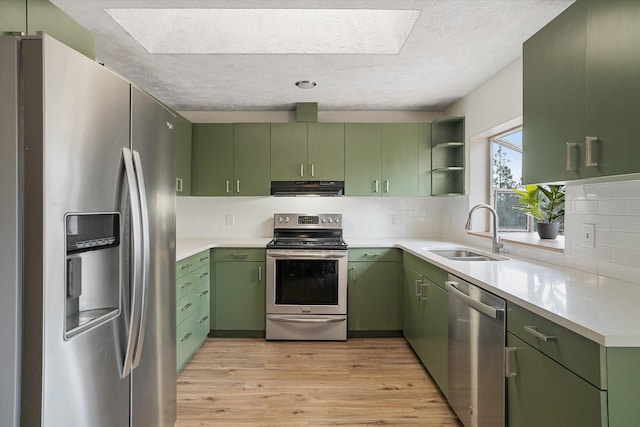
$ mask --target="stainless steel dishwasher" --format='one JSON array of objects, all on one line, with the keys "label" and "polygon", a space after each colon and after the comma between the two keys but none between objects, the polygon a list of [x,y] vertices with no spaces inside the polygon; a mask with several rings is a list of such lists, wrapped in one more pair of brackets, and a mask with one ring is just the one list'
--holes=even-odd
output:
[{"label": "stainless steel dishwasher", "polygon": [[505,355],[505,301],[498,297],[476,286],[450,274],[447,282],[449,315],[448,320],[449,351],[448,358],[448,401],[465,427],[505,426]]}]

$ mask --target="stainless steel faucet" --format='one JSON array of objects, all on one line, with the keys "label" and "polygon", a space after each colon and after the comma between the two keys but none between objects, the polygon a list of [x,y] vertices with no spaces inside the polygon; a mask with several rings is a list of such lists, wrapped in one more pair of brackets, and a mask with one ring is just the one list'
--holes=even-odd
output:
[{"label": "stainless steel faucet", "polygon": [[493,253],[498,254],[503,245],[500,241],[500,237],[498,234],[498,215],[494,208],[486,204],[478,204],[473,207],[469,212],[467,221],[465,227],[466,230],[471,230],[472,226],[472,214],[478,209],[482,208],[486,209],[490,211],[492,215],[493,234],[492,245],[492,249]]}]

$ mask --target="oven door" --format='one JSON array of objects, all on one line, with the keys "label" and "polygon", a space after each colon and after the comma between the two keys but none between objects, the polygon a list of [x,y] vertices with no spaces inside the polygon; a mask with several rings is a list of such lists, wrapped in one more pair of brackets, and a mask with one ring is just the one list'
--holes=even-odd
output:
[{"label": "oven door", "polygon": [[267,250],[266,258],[267,266],[266,313],[271,314],[347,314],[347,250]]}]

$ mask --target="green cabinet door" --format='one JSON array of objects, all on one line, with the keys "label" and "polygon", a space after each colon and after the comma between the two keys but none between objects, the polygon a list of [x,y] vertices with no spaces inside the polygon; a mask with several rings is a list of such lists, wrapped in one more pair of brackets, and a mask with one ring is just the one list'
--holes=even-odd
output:
[{"label": "green cabinet door", "polygon": [[417,196],[419,185],[419,139],[417,123],[403,123],[399,124],[381,124],[382,171],[382,196]]},{"label": "green cabinet door", "polygon": [[640,3],[636,0],[626,0],[604,1],[588,0],[587,5],[586,90],[586,128],[582,137],[593,136],[598,138],[593,147],[593,158],[599,165],[585,168],[585,177],[617,175],[640,172],[640,163],[638,162],[640,127],[638,116],[640,109],[640,55],[638,49],[640,42]]},{"label": "green cabinet door", "polygon": [[247,196],[261,196],[270,194],[270,125],[266,123],[234,123],[233,170],[234,179],[233,188],[234,195]]},{"label": "green cabinet door", "polygon": [[420,284],[422,279],[422,275],[406,265],[404,267],[404,277],[402,295],[403,318],[402,327],[404,336],[414,350],[419,356],[422,352],[423,343],[421,338],[422,332],[421,324],[422,318],[420,294]]},{"label": "green cabinet door", "polygon": [[265,331],[265,262],[247,261],[240,262],[232,261],[215,262],[215,326],[218,331]]},{"label": "green cabinet door", "polygon": [[284,181],[307,180],[308,176],[307,159],[307,123],[273,123],[271,126],[271,181]]},{"label": "green cabinet door", "polygon": [[349,262],[348,298],[348,331],[397,331],[401,329],[401,325],[398,280],[398,262]]},{"label": "green cabinet door", "polygon": [[308,132],[307,151],[308,149],[307,170],[307,175],[309,180],[327,181],[344,181],[344,123],[309,123],[307,128]]},{"label": "green cabinet door", "polygon": [[376,123],[345,123],[345,196],[380,196],[382,187],[381,180],[382,150],[381,125]]},{"label": "green cabinet door", "polygon": [[507,418],[509,426],[527,427],[552,426],[607,426],[607,392],[600,390],[532,347],[508,331],[507,336],[507,347],[515,349],[515,353],[511,353],[509,361],[511,372],[516,374],[507,379]]},{"label": "green cabinet door", "polygon": [[[586,29],[586,10],[584,2],[575,3],[523,44],[523,179],[525,183],[535,183],[567,180],[580,178],[584,161],[585,121],[585,79],[587,34]],[[566,143],[577,143],[578,145],[568,148]]]},{"label": "green cabinet door", "polygon": [[4,0],[0,2],[0,34],[15,33],[27,33],[27,4],[26,0]]},{"label": "green cabinet door", "polygon": [[428,196],[432,195],[431,178],[431,153],[432,149],[431,136],[431,124],[427,123],[420,123],[418,126],[418,138],[419,150],[418,148],[419,164],[418,190],[420,196]]},{"label": "green cabinet door", "polygon": [[448,386],[448,293],[440,287],[425,277],[421,280],[423,286],[422,291],[423,295],[422,299],[423,309],[422,324],[424,328],[424,338],[422,358],[425,365],[433,378],[445,395],[447,394]]},{"label": "green cabinet door", "polygon": [[193,124],[192,166],[192,194],[198,196],[233,196],[233,165],[234,147],[233,124]]},{"label": "green cabinet door", "polygon": [[176,194],[180,196],[187,196],[191,195],[191,169],[192,147],[192,124],[186,119],[181,116],[177,116],[176,131]]}]

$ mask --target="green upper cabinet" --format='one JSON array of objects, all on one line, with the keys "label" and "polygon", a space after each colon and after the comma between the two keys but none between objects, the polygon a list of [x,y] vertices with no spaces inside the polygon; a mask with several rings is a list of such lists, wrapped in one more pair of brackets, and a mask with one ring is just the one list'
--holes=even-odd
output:
[{"label": "green upper cabinet", "polygon": [[417,196],[419,192],[419,125],[415,123],[391,124],[365,123],[347,123],[345,127],[345,194],[349,196]]},{"label": "green upper cabinet", "polygon": [[234,128],[234,195],[249,196],[270,195],[270,125],[266,123],[235,123]]},{"label": "green upper cabinet", "polygon": [[420,196],[429,196],[432,194],[431,179],[431,155],[432,151],[431,136],[431,124],[427,123],[422,123],[418,125],[419,149],[419,184],[418,182]]},{"label": "green upper cabinet", "polygon": [[637,46],[640,41],[640,2],[629,0],[617,0],[605,2],[593,0],[581,0],[575,3],[525,43],[523,49],[523,176],[526,183],[551,182],[640,172],[640,166],[630,154],[637,150],[637,137],[640,125],[635,117],[640,105],[640,81],[637,77],[640,57],[637,53]]},{"label": "green upper cabinet", "polygon": [[48,0],[0,0],[0,34],[16,32],[34,35],[39,31],[46,33],[74,49],[91,58],[95,58],[95,39],[93,34],[80,25]]},{"label": "green upper cabinet", "polygon": [[453,117],[433,122],[431,126],[431,194],[437,196],[459,195],[464,194],[465,175],[464,173],[465,157],[464,159],[465,147],[464,141],[465,135],[465,120],[461,117]]},{"label": "green upper cabinet", "polygon": [[419,141],[418,123],[401,123],[399,124],[381,124],[382,155],[382,195],[387,196],[417,196],[419,185]]},{"label": "green upper cabinet", "polygon": [[269,166],[270,140],[268,123],[238,123],[236,124],[197,124],[193,126],[192,169],[192,194],[200,196],[221,196],[244,195],[249,196],[268,195],[270,190],[269,177]]},{"label": "green upper cabinet", "polygon": [[343,181],[345,173],[344,158],[344,146],[345,132],[343,123],[307,123],[308,134],[307,149],[307,177],[310,180],[327,181]]},{"label": "green upper cabinet", "polygon": [[287,181],[306,180],[307,146],[307,123],[273,123],[271,126],[271,180],[276,181]]},{"label": "green upper cabinet", "polygon": [[344,179],[344,123],[273,123],[271,127],[271,181],[319,180],[333,180],[340,181]]},{"label": "green upper cabinet", "polygon": [[199,196],[231,196],[233,184],[233,124],[193,124],[192,166],[192,194]]},{"label": "green upper cabinet", "polygon": [[376,196],[380,194],[381,169],[382,156],[381,125],[377,123],[345,123],[345,196]]},{"label": "green upper cabinet", "polygon": [[188,196],[191,195],[191,168],[192,146],[192,123],[178,114],[176,128],[176,195]]}]

